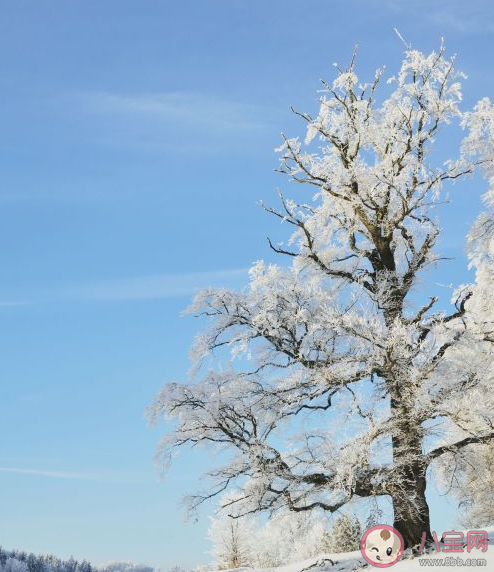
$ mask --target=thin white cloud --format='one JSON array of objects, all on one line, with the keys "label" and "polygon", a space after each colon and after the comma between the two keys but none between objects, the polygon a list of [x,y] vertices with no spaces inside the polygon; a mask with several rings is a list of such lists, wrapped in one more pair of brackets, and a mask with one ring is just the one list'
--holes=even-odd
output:
[{"label": "thin white cloud", "polygon": [[51,479],[74,480],[114,484],[134,484],[149,481],[150,475],[142,472],[122,472],[107,470],[102,470],[95,472],[83,472],[61,471],[7,466],[5,467],[0,467],[0,474],[7,474],[22,475],[28,477],[39,477]]},{"label": "thin white cloud", "polygon": [[177,274],[168,274],[126,278],[94,282],[64,290],[63,297],[71,299],[88,300],[138,300],[166,298],[192,295],[202,288],[210,286],[215,287],[231,287],[241,285],[247,280],[247,268],[223,270]]},{"label": "thin white cloud", "polygon": [[93,300],[142,300],[188,296],[192,295],[202,288],[209,286],[219,287],[240,285],[247,280],[247,268],[239,268],[232,270],[220,270],[205,272],[193,272],[185,274],[166,274],[109,280],[90,283],[66,290],[65,297],[74,299]]},{"label": "thin white cloud", "polygon": [[437,0],[432,3],[428,0],[417,0],[413,2],[406,0],[391,0],[386,3],[390,11],[410,18],[419,14],[423,21],[436,28],[439,35],[443,32],[449,30],[465,35],[494,32],[494,19],[491,14],[490,5],[490,0],[479,1],[472,3],[467,3],[463,0]]},{"label": "thin white cloud", "polygon": [[216,96],[190,92],[172,92],[137,94],[123,94],[107,92],[84,92],[75,97],[87,111],[109,117],[123,117],[129,120],[137,120],[142,123],[149,121],[163,125],[163,123],[173,124],[178,129],[195,132],[207,130],[217,134],[227,131],[258,132],[265,129],[271,118],[271,112],[266,108],[253,104],[224,99]]},{"label": "thin white cloud", "polygon": [[95,474],[59,471],[52,471],[33,469],[28,469],[13,467],[0,467],[0,473],[7,473],[24,475],[39,476],[58,479],[66,479],[85,480],[96,481],[101,480],[101,476]]},{"label": "thin white cloud", "polygon": [[429,14],[428,19],[434,24],[445,29],[450,29],[461,34],[466,35],[482,33],[490,33],[494,32],[494,20],[484,13],[478,12],[468,13],[454,12],[446,8],[441,10],[436,11]]},{"label": "thin white cloud", "polygon": [[0,307],[7,307],[22,306],[29,304],[50,303],[62,301],[70,302],[85,301],[131,301],[160,299],[191,296],[197,293],[201,289],[207,287],[217,287],[240,288],[246,284],[248,276],[248,268],[241,268],[187,273],[152,275],[92,281],[75,286],[71,286],[48,289],[43,293],[38,292],[30,299],[28,294],[25,300],[0,303]]}]

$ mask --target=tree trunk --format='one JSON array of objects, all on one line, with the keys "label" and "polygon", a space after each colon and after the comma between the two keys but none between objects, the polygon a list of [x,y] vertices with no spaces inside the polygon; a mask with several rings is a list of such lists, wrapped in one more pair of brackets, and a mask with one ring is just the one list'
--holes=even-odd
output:
[{"label": "tree trunk", "polygon": [[[396,471],[391,494],[393,500],[394,518],[394,526],[403,537],[405,548],[409,548],[421,544],[422,538],[425,532],[427,542],[433,541],[430,526],[430,512],[426,497],[426,472],[427,468],[423,461],[422,446],[420,429],[404,420],[399,436],[393,436],[393,457]],[[402,407],[399,413],[403,416],[404,412]]]},{"label": "tree trunk", "polygon": [[410,466],[408,477],[403,484],[403,488],[397,495],[392,495],[394,512],[394,528],[398,530],[403,537],[405,548],[411,548],[421,543],[424,532],[426,535],[426,541],[431,543],[432,537],[430,526],[430,520],[429,507],[425,496],[426,486],[426,480],[425,471],[418,467]]}]

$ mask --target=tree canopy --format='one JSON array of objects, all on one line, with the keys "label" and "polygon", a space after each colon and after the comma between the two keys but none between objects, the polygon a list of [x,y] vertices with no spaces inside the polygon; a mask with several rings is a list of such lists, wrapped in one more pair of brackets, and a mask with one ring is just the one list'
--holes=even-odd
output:
[{"label": "tree canopy", "polygon": [[[386,79],[384,69],[379,69],[370,83],[361,83],[356,74],[356,50],[345,70],[338,67],[334,82],[323,82],[318,114],[296,113],[306,123],[306,139],[283,137],[279,170],[308,191],[305,201],[293,201],[280,194],[280,207],[263,207],[293,230],[285,243],[268,243],[285,261],[277,265],[258,261],[252,266],[247,290],[206,289],[197,295],[188,311],[210,318],[210,328],[196,339],[192,353],[197,368],[193,383],[168,383],[148,411],[152,422],[167,416],[175,425],[159,445],[159,459],[168,462],[178,448],[202,444],[227,449],[231,454],[225,464],[212,470],[209,490],[190,498],[192,508],[228,489],[234,492],[224,507],[234,517],[261,511],[324,509],[333,513],[348,503],[385,495],[393,500],[394,524],[409,547],[419,542],[423,531],[430,535],[429,509],[425,495],[427,470],[435,460],[450,463],[475,446],[494,439],[492,386],[493,302],[493,190],[485,196],[487,209],[474,226],[469,237],[470,262],[476,269],[476,283],[457,286],[448,311],[440,310],[438,298],[420,290],[423,271],[442,260],[436,245],[441,230],[435,214],[446,185],[479,171],[492,185],[494,174],[493,105],[485,98],[471,111],[461,110],[461,75],[442,47],[429,55],[407,48],[399,73]],[[449,124],[465,129],[465,137],[456,157],[438,162],[434,151]],[[224,361],[217,368],[204,361],[215,355]]]}]

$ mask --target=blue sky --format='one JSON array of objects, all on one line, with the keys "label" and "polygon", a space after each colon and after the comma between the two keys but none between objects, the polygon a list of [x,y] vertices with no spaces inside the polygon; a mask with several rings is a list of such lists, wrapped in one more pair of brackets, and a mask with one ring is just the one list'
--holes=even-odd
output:
[{"label": "blue sky", "polygon": [[[195,488],[210,459],[204,454],[184,455],[161,482],[152,458],[161,431],[147,428],[142,412],[164,382],[187,377],[189,344],[201,324],[179,315],[198,286],[212,285],[243,286],[248,266],[258,258],[271,259],[265,235],[282,236],[276,224],[255,205],[261,199],[274,202],[277,185],[290,192],[286,181],[273,172],[281,130],[291,135],[302,134],[303,126],[290,115],[289,105],[311,112],[315,110],[319,77],[332,78],[332,61],[347,62],[355,41],[360,41],[359,74],[369,77],[384,62],[392,72],[400,60],[403,46],[393,32],[394,25],[417,49],[432,50],[444,34],[449,52],[459,54],[459,67],[470,76],[463,89],[467,106],[485,94],[494,97],[493,57],[494,10],[488,1],[357,1],[350,3],[316,0],[222,1],[4,0],[0,6],[0,376],[0,544],[5,547],[90,559],[96,563],[127,559],[167,567],[207,562],[206,514],[196,523],[183,521],[179,498]],[[442,209],[445,233],[440,246],[445,256],[456,257],[426,279],[448,299],[449,289],[436,285],[469,281],[462,249],[464,234],[478,210],[483,185],[474,180],[451,188],[452,204]],[[454,523],[452,506],[433,498],[433,526],[442,531]]]}]

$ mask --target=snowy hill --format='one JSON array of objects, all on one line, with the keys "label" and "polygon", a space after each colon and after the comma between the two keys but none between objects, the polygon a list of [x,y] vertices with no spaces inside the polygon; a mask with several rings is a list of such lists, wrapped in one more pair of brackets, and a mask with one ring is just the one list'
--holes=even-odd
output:
[{"label": "snowy hill", "polygon": [[[432,551],[422,556],[409,557],[405,556],[396,564],[388,568],[394,572],[414,572],[434,567],[458,568],[444,562],[448,558],[461,558],[464,565],[459,567],[469,570],[471,568],[464,563],[469,559],[482,559],[486,561],[485,565],[475,565],[475,567],[489,572],[494,570],[494,527],[485,529],[488,533],[489,539],[489,549],[484,553],[478,549],[472,549],[469,554],[466,549],[463,553],[448,553]],[[333,554],[324,554],[317,557],[275,568],[258,569],[254,572],[337,572],[356,571],[366,569],[370,571],[379,569],[369,565],[363,557],[360,551],[350,552],[351,553]],[[253,572],[251,568],[240,568],[234,571],[236,572]],[[442,564],[434,563],[429,564],[425,561],[435,561],[443,559]],[[233,570],[220,572],[234,572]]]}]

